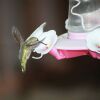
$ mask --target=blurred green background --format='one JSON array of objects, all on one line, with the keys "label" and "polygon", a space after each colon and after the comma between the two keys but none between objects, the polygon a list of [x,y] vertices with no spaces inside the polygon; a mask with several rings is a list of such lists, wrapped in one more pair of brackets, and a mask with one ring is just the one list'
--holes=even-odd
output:
[{"label": "blurred green background", "polygon": [[62,34],[66,32],[65,28],[65,20],[67,19],[68,15],[67,16],[68,10],[68,0],[0,0],[0,100],[100,100],[100,61],[87,56],[80,57],[71,59],[67,59],[59,61],[58,62],[55,58],[48,54],[44,56],[41,60],[34,60],[30,57],[27,64],[27,71],[24,73],[21,72],[20,63],[18,59],[18,52],[19,48],[15,41],[14,40],[11,31],[12,26],[16,26],[20,31],[25,40],[40,24],[44,23],[42,22],[47,22],[47,26],[46,26],[45,30],[55,29],[56,30],[58,35]]}]

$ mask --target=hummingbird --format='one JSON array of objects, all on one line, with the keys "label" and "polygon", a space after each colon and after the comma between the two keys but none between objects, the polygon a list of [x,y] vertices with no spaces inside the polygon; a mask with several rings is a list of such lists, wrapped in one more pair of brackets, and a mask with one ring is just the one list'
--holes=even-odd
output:
[{"label": "hummingbird", "polygon": [[57,35],[55,30],[50,30],[46,32],[43,31],[43,29],[46,24],[47,23],[44,23],[38,27],[26,40],[24,40],[19,30],[14,26],[12,29],[12,33],[14,38],[17,42],[19,45],[19,59],[21,64],[22,72],[25,72],[26,68],[26,66],[28,59],[29,59],[32,52],[37,52],[35,53],[40,54],[40,57],[34,57],[36,56],[31,57],[34,59],[38,59],[42,58],[42,56],[50,52],[50,51],[54,46],[56,43],[57,39]]},{"label": "hummingbird", "polygon": [[[18,44],[19,44],[20,49],[19,50],[19,59],[22,67],[20,68],[22,68],[22,72],[25,72],[26,68],[26,65],[27,61],[29,58],[32,52],[33,50],[34,52],[34,49],[42,43],[42,44],[46,45],[46,44],[42,42],[45,38],[44,38],[40,41],[39,42],[38,38],[31,35],[25,40],[23,38],[19,30],[14,26],[12,29],[12,32],[13,36]],[[46,24],[44,23],[42,26],[43,26]]]}]

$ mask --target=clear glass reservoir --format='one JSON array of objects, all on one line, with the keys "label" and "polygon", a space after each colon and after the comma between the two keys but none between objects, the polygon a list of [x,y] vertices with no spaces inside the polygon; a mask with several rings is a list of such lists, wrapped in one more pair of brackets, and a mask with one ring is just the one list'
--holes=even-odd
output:
[{"label": "clear glass reservoir", "polygon": [[65,22],[68,24],[67,27],[68,31],[73,32],[77,32],[81,33],[91,31],[99,27],[100,25],[100,0],[69,0],[69,10],[68,21]]}]

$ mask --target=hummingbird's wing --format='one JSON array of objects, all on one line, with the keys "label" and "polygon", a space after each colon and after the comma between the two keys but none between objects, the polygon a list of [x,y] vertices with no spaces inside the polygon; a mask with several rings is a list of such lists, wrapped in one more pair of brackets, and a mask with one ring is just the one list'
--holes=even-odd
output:
[{"label": "hummingbird's wing", "polygon": [[12,28],[12,33],[14,38],[19,45],[21,46],[23,44],[24,40],[21,35],[20,31],[15,27]]},{"label": "hummingbird's wing", "polygon": [[19,54],[18,58],[21,59],[22,51],[22,45],[24,44],[24,40],[22,36],[21,35],[20,31],[14,26],[12,28],[12,34],[14,38],[19,45]]}]

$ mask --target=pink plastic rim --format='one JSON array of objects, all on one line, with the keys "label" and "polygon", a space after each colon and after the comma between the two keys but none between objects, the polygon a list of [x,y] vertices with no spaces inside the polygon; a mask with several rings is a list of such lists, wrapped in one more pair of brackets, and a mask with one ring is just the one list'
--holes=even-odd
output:
[{"label": "pink plastic rim", "polygon": [[69,32],[68,39],[75,39],[79,40],[86,39],[87,33],[75,33]]}]

